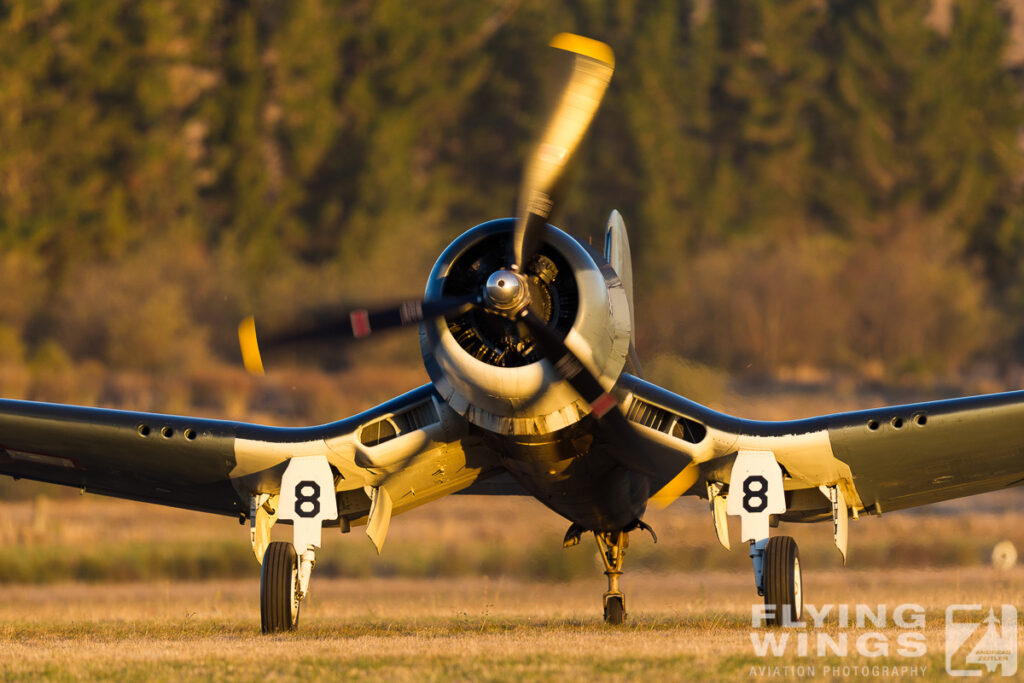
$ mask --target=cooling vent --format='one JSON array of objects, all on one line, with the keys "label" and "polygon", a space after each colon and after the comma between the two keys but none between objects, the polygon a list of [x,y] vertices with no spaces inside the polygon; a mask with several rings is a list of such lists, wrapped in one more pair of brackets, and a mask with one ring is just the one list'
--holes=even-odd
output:
[{"label": "cooling vent", "polygon": [[374,421],[363,426],[359,432],[359,441],[366,446],[375,446],[395,438],[400,435],[437,423],[440,419],[433,401],[425,401],[397,414]]},{"label": "cooling vent", "polygon": [[634,399],[631,405],[628,417],[631,421],[654,430],[669,433],[673,416],[664,410],[638,399]]},{"label": "cooling vent", "polygon": [[705,426],[700,423],[685,417],[678,415],[634,397],[627,416],[630,421],[690,443],[698,443],[704,439],[707,431]]},{"label": "cooling vent", "polygon": [[433,401],[429,401],[416,405],[401,413],[394,415],[393,418],[401,433],[423,428],[429,425],[434,424],[440,421],[436,408]]}]

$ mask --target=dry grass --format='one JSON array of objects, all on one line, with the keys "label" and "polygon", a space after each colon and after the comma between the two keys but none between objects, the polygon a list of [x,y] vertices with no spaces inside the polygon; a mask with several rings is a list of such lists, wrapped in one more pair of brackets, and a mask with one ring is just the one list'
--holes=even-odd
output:
[{"label": "dry grass", "polygon": [[[928,666],[927,678],[939,677],[943,669],[943,608],[953,602],[1020,603],[1024,597],[1024,571],[995,578],[989,569],[970,570],[813,572],[808,578],[814,591],[834,602],[896,605],[912,601],[926,606],[928,653],[922,658],[856,656],[843,658],[757,657],[751,644],[749,575],[732,573],[638,575],[629,578],[630,617],[623,628],[605,627],[599,616],[603,580],[599,576],[562,585],[479,578],[454,580],[354,579],[318,580],[296,634],[262,638],[258,631],[258,580],[194,583],[155,583],[85,586],[73,584],[6,590],[0,609],[0,659],[7,679],[92,679],[205,679],[380,678],[387,680],[628,679],[657,677],[671,680],[747,678],[759,666],[817,666],[817,678],[824,678],[824,665]],[[880,629],[894,639],[898,629]],[[838,630],[834,622],[825,628],[834,635]],[[866,629],[852,629],[851,640]]]}]

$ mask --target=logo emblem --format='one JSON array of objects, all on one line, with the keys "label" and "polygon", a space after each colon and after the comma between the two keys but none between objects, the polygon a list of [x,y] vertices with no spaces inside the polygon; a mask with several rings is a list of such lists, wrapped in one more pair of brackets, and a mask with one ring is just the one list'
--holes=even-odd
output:
[{"label": "logo emblem", "polygon": [[1017,672],[1017,609],[1012,605],[1002,605],[999,612],[990,607],[986,613],[981,605],[952,605],[946,608],[945,648],[946,652],[946,672],[953,676],[975,677],[998,671],[1002,676],[1011,676]]}]

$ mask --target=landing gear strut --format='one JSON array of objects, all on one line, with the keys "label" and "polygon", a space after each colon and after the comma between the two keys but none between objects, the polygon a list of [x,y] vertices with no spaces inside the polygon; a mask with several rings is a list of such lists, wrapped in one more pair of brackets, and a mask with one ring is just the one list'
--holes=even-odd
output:
[{"label": "landing gear strut", "polygon": [[[300,603],[308,596],[311,573],[315,563],[315,550],[321,547],[323,522],[338,519],[333,469],[325,456],[291,457],[282,476],[280,494],[253,492],[250,505],[251,537],[254,553],[261,562],[261,626],[264,634],[293,630],[297,627]],[[269,542],[271,528],[278,518],[292,522],[293,542]]]},{"label": "landing gear strut", "polygon": [[604,595],[604,619],[606,623],[614,625],[622,624],[626,615],[624,595],[619,588],[619,577],[621,576],[625,550],[628,546],[628,533],[624,531],[594,533],[606,570],[605,574],[608,578],[608,590]]}]

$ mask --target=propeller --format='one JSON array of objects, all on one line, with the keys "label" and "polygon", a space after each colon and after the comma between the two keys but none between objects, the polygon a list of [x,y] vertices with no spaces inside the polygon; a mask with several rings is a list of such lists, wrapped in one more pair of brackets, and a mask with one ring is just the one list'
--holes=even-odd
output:
[{"label": "propeller", "polygon": [[292,328],[267,335],[260,341],[257,335],[254,317],[249,316],[240,323],[238,329],[240,347],[245,368],[252,374],[260,375],[264,374],[261,349],[267,351],[299,343],[351,338],[359,339],[376,332],[419,323],[424,320],[463,313],[480,303],[480,294],[470,296],[445,298],[429,301],[409,300],[396,305],[373,310],[358,309],[319,319],[314,324]]},{"label": "propeller", "polygon": [[[334,315],[310,325],[271,333],[258,339],[253,317],[243,320],[238,329],[244,366],[253,374],[263,374],[262,352],[278,347],[308,341],[360,338],[372,333],[421,322],[428,319],[462,313],[475,306],[481,306],[492,312],[508,316],[529,303],[528,288],[522,278],[522,268],[539,248],[540,234],[554,207],[553,193],[566,167],[598,108],[614,69],[614,56],[610,47],[602,42],[574,34],[562,33],[552,39],[550,46],[573,53],[575,57],[572,72],[546,129],[526,166],[520,196],[519,219],[514,230],[512,265],[500,286],[489,283],[485,290],[469,297],[437,300],[412,300],[371,311],[361,309]],[[539,329],[535,315],[532,329]]]},{"label": "propeller", "polygon": [[375,310],[359,309],[330,316],[311,325],[265,335],[259,341],[253,317],[241,321],[238,330],[243,362],[250,373],[263,374],[262,351],[302,342],[357,338],[438,317],[462,314],[475,307],[522,322],[561,379],[565,380],[587,403],[599,426],[612,446],[611,453],[625,468],[652,475],[663,469],[664,462],[653,458],[629,421],[617,407],[617,400],[603,388],[599,381],[552,327],[531,306],[529,290],[523,271],[540,247],[540,237],[554,209],[556,190],[566,168],[594,116],[606,90],[614,68],[612,48],[596,40],[562,32],[549,45],[575,54],[573,69],[554,112],[525,168],[508,270],[495,271],[481,291],[468,296],[433,300],[413,300]]},{"label": "propeller", "polygon": [[514,270],[520,270],[528,262],[539,246],[541,231],[554,211],[556,189],[565,170],[595,114],[606,90],[614,69],[614,56],[610,47],[599,41],[569,33],[560,33],[551,41],[550,46],[576,54],[573,69],[559,102],[525,168],[519,197],[518,218],[513,237],[511,263]]}]

